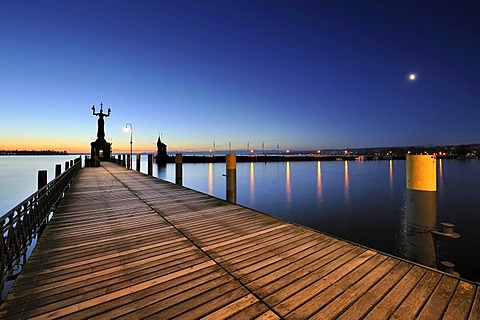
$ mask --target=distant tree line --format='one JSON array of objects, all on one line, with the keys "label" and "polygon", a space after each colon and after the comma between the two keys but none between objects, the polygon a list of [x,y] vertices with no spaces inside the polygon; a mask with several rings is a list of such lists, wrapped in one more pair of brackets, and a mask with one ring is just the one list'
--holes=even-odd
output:
[{"label": "distant tree line", "polygon": [[68,152],[66,151],[43,150],[0,150],[0,155],[68,155]]},{"label": "distant tree line", "polygon": [[458,157],[473,156],[477,157],[480,153],[480,144],[467,144],[465,145],[434,146],[420,146],[398,147],[389,147],[367,148],[360,148],[348,149],[348,153],[363,155],[377,155],[381,156],[385,155],[392,156],[404,156],[407,154],[436,154],[445,157]]}]

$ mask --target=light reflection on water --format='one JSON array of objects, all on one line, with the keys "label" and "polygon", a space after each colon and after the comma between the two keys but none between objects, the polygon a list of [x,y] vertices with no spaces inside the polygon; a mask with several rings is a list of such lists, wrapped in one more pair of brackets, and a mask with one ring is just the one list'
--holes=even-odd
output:
[{"label": "light reflection on water", "polygon": [[[239,204],[342,238],[349,240],[386,252],[401,256],[405,253],[406,221],[406,202],[405,161],[389,161],[271,162],[237,163],[237,200]],[[456,226],[455,231],[461,234],[461,239],[444,242],[442,250],[448,260],[456,264],[456,270],[463,276],[480,282],[480,235],[478,228],[480,221],[480,160],[452,160],[438,159],[437,164],[437,222],[453,222]],[[55,162],[63,164],[76,156],[47,157],[0,157],[0,175],[3,187],[0,186],[0,207],[4,213],[36,190],[37,169],[49,169],[49,179],[53,177]],[[183,185],[225,200],[226,194],[225,163],[183,164]],[[168,164],[160,167],[154,164],[153,175],[174,183],[175,164]],[[147,173],[146,156],[142,155],[141,171]],[[136,168],[136,156],[132,166]]]},{"label": "light reflection on water", "polygon": [[254,169],[255,167],[253,163],[250,163],[250,205],[253,206],[255,205],[255,174]]},{"label": "light reflection on water", "polygon": [[285,184],[285,188],[286,204],[285,212],[287,215],[290,211],[290,208],[292,199],[291,184],[290,162],[286,162]]},{"label": "light reflection on water", "polygon": [[213,194],[213,164],[211,163],[209,163],[208,168],[208,194]]},{"label": "light reflection on water", "polygon": [[438,174],[437,179],[438,189],[442,191],[443,193],[443,164],[442,159],[438,159],[437,163],[438,169]]},{"label": "light reflection on water", "polygon": [[348,161],[344,161],[344,187],[345,201],[346,205],[349,205],[350,203],[350,195],[349,184],[349,180]]},{"label": "light reflection on water", "polygon": [[316,194],[317,198],[317,208],[319,208],[322,201],[323,196],[322,193],[322,178],[321,163],[319,160],[317,163],[317,190]]},{"label": "light reflection on water", "polygon": [[389,162],[389,177],[390,189],[393,190],[393,160],[390,159]]},{"label": "light reflection on water", "polygon": [[[405,256],[406,249],[405,242],[407,229],[406,218],[406,194],[405,161],[389,161],[276,162],[266,163],[261,162],[237,163],[237,200],[239,204],[301,224],[323,232],[362,244],[394,255]],[[456,224],[456,231],[462,235],[460,239],[447,242],[443,249],[444,258],[455,263],[460,274],[476,281],[480,279],[480,250],[472,252],[471,247],[480,245],[480,235],[476,229],[480,222],[478,211],[480,202],[480,161],[438,160],[437,223],[445,221]],[[212,164],[184,164],[184,186],[225,199],[225,178],[220,175],[225,172],[225,164],[216,163]],[[173,166],[167,164],[167,168],[159,178],[174,182]],[[214,179],[206,178],[205,167],[209,168],[208,175]]]}]

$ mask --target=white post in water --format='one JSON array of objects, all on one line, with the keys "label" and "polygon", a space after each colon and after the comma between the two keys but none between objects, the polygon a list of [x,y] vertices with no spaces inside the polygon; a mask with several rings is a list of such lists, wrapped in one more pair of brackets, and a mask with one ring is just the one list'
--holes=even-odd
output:
[{"label": "white post in water", "polygon": [[176,163],[175,178],[176,184],[181,186],[182,184],[182,154],[178,153],[175,156],[175,165]]},{"label": "white post in water", "polygon": [[227,201],[232,203],[236,203],[236,154],[227,154],[226,157],[226,167],[227,171],[226,184],[226,199]]},{"label": "white post in water", "polygon": [[436,229],[437,212],[436,211],[436,156],[432,155],[407,155],[406,162],[406,179],[407,197],[406,202],[407,224],[407,244],[406,248],[407,258],[420,263],[432,267],[437,267],[435,251],[435,240],[431,231]]}]

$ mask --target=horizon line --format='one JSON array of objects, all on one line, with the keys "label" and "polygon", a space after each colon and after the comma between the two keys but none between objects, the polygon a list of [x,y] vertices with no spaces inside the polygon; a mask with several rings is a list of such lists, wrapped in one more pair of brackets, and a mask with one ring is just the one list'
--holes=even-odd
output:
[{"label": "horizon line", "polygon": [[[240,152],[246,152],[250,153],[250,149],[257,153],[260,151],[263,152],[279,152],[279,151],[292,153],[297,152],[318,152],[324,150],[324,151],[347,150],[370,149],[382,149],[415,148],[424,148],[470,146],[480,145],[477,141],[476,143],[467,143],[443,145],[442,144],[436,145],[428,144],[430,145],[414,145],[392,146],[355,147],[351,148],[350,147],[342,148],[337,147],[323,148],[279,148],[277,149],[273,148],[266,149],[254,148],[246,149],[248,148],[222,149],[215,150],[211,149],[184,149],[167,151],[169,153],[201,153],[201,152],[210,154],[215,153]],[[11,152],[51,152],[73,154],[90,154],[88,150],[82,151],[76,151],[49,149],[41,148],[43,149],[0,149],[0,153]],[[141,153],[145,154],[150,153],[155,153],[157,150],[149,150],[141,149],[139,150],[134,150],[134,153]],[[112,151],[112,154],[130,153],[130,149]]]}]

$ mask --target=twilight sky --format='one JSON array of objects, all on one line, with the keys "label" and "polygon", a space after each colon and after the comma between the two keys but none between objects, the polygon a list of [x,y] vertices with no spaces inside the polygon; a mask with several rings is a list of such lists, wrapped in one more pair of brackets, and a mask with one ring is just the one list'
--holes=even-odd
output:
[{"label": "twilight sky", "polygon": [[[110,117],[106,119],[106,138],[112,140],[114,152],[129,150],[129,134],[122,130],[127,122],[133,125],[134,151],[153,151],[160,132],[170,151],[209,150],[215,140],[216,150],[227,149],[230,141],[233,149],[245,149],[248,141],[251,148],[260,149],[263,141],[266,149],[287,148],[295,150],[379,146],[442,145],[480,142],[480,1],[349,1],[219,0],[125,1],[22,0],[0,2],[0,149],[47,149],[89,152],[90,142],[96,139],[97,118],[92,115],[92,105],[113,109]],[[408,80],[411,73],[418,75],[415,81]]]}]

